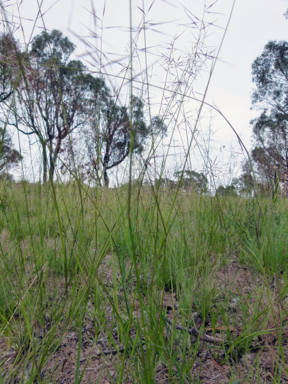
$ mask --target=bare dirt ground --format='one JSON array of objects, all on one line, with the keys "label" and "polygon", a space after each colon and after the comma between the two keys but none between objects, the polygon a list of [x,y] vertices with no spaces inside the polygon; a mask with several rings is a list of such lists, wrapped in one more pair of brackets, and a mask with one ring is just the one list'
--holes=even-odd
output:
[{"label": "bare dirt ground", "polygon": [[[215,289],[220,289],[232,295],[227,311],[233,314],[230,326],[230,333],[235,339],[241,335],[245,337],[244,325],[253,315],[257,301],[262,300],[259,304],[263,310],[270,305],[275,306],[271,312],[271,322],[267,321],[265,327],[273,329],[265,335],[253,337],[249,353],[242,353],[238,350],[230,354],[230,358],[225,358],[224,343],[226,335],[224,323],[217,323],[216,332],[213,336],[211,322],[207,320],[204,326],[202,320],[198,313],[194,310],[194,333],[202,327],[201,335],[190,374],[186,382],[209,384],[220,383],[264,383],[275,382],[277,374],[279,384],[288,382],[287,367],[279,371],[279,366],[287,366],[278,350],[279,342],[275,325],[275,318],[280,320],[279,313],[282,307],[276,304],[276,287],[273,292],[275,297],[269,297],[261,279],[257,278],[244,267],[233,261],[230,265],[220,268],[215,276]],[[112,330],[113,322],[113,310],[111,306],[106,306],[107,329],[111,330],[109,334],[102,331],[95,339],[95,321],[88,311],[85,315],[81,335],[80,366],[79,370],[82,384],[94,383],[105,384],[118,382],[121,369],[123,368],[123,381],[128,384],[137,382],[135,359],[129,355],[129,351],[123,356],[124,347],[119,341],[117,329]],[[75,327],[68,328],[61,334],[62,340],[40,373],[42,382],[69,383],[74,383],[76,372],[79,341],[79,333]],[[2,376],[5,384],[24,382],[29,381],[29,374],[32,365],[32,361],[28,364],[22,374],[5,381],[5,374],[15,369],[15,360],[19,365],[19,357],[16,350],[9,346],[9,340],[1,336],[0,341],[0,362],[2,369]],[[186,330],[181,324],[181,316],[178,312],[177,297],[175,293],[164,293],[163,305],[166,311],[167,327],[166,337],[167,343],[171,342],[170,338],[171,320],[174,327],[178,324],[179,335]],[[159,360],[155,369],[155,380],[157,384],[179,382],[177,370],[175,366],[169,368],[164,361]],[[112,283],[112,271],[109,255],[101,267],[100,272],[107,287]],[[281,328],[283,352],[286,362],[288,358],[287,325],[286,316],[282,316]],[[244,315],[241,310],[241,302],[245,297],[247,301],[246,306],[250,310]],[[140,310],[136,300],[133,317],[140,316]],[[214,337],[222,340],[222,345],[211,341]],[[132,341],[136,331],[131,327],[130,334]],[[34,323],[34,331],[41,335]],[[195,342],[195,337],[191,334],[191,343]],[[254,321],[261,322],[261,316]],[[90,302],[88,307],[92,307],[94,303]],[[186,360],[190,358],[187,353]]]}]

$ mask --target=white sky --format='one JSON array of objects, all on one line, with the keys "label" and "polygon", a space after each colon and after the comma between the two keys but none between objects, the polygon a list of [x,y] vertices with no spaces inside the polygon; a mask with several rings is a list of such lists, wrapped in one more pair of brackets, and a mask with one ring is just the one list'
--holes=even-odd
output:
[{"label": "white sky", "polygon": [[[262,52],[269,40],[284,40],[288,38],[288,22],[283,15],[288,7],[288,0],[236,0],[232,16],[209,87],[206,101],[217,106],[232,124],[247,146],[251,148],[251,128],[248,122],[259,113],[250,110],[250,98],[253,87],[251,80],[251,64]],[[22,28],[17,31],[17,37],[28,42],[32,35],[38,34],[43,28],[43,19],[47,30],[59,29],[77,45],[77,54],[99,70],[99,59],[104,64],[121,58],[121,65],[127,65],[129,50],[129,0],[60,0],[55,2],[51,0],[23,0],[21,5],[9,8],[11,13],[8,17],[18,23],[20,14]],[[132,0],[132,21],[135,32],[143,20],[143,3],[146,14],[146,22],[154,23],[149,25],[146,34],[146,46],[150,47],[148,57],[148,65],[151,85],[163,86],[166,72],[162,65],[163,56],[169,54],[169,45],[174,37],[181,35],[175,43],[179,51],[174,53],[185,59],[184,53],[191,54],[196,40],[193,36],[192,21],[203,16],[204,3],[208,7],[214,1],[192,0]],[[233,0],[219,0],[210,9],[212,13],[204,15],[206,22],[213,23],[207,31],[205,45],[218,50],[233,4]],[[213,136],[213,145],[218,151],[224,144],[226,148],[216,155],[218,160],[228,161],[231,146],[239,152],[234,135],[223,119],[213,112],[212,132],[216,132]],[[139,57],[134,56],[134,68],[140,81],[145,79],[145,55],[139,51]],[[193,91],[203,93],[207,80],[211,63],[207,63],[206,71],[202,71],[193,87]],[[123,68],[118,63],[111,66],[105,66],[102,71],[123,76]],[[105,56],[92,52],[89,56],[85,56],[88,47],[83,44],[83,40],[92,42]],[[152,86],[151,90],[152,102],[159,102],[162,93]],[[143,30],[137,42],[138,49],[145,47]],[[171,71],[169,79],[174,82],[180,72],[175,70]],[[120,87],[120,80],[111,78],[110,86]],[[182,134],[176,133],[175,139],[180,146]],[[43,15],[35,22],[40,4]],[[186,113],[196,105],[188,103],[185,108]],[[204,131],[208,122],[206,118],[201,126]],[[91,39],[92,33],[96,33],[100,37]],[[204,116],[212,113],[206,109]],[[137,31],[132,35],[135,39]]]}]

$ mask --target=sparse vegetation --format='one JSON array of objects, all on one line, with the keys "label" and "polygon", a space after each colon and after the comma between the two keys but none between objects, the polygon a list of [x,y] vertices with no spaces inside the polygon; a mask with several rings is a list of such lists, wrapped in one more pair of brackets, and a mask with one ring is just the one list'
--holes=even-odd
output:
[{"label": "sparse vegetation", "polygon": [[[196,383],[281,383],[288,380],[287,308],[288,300],[288,258],[287,247],[288,215],[284,184],[275,173],[268,181],[253,169],[255,158],[245,158],[242,174],[226,186],[219,185],[212,191],[210,179],[215,182],[215,175],[193,170],[189,160],[206,94],[199,103],[193,129],[188,124],[190,132],[183,162],[171,178],[167,171],[168,151],[158,162],[158,147],[166,135],[173,138],[174,127],[183,123],[180,113],[193,87],[194,75],[200,72],[207,61],[218,57],[205,48],[206,24],[204,19],[196,23],[198,33],[192,57],[185,55],[185,66],[175,64],[172,45],[169,60],[164,54],[163,63],[169,63],[159,113],[152,113],[148,76],[140,85],[148,90],[132,88],[136,78],[132,66],[134,56],[132,45],[124,79],[130,74],[128,103],[121,102],[121,90],[109,89],[104,75],[96,76],[79,61],[68,61],[75,46],[58,31],[42,32],[25,51],[9,34],[2,36],[2,42],[9,41],[8,54],[0,50],[3,80],[0,92],[3,123],[1,151],[8,147],[8,161],[16,163],[25,160],[13,147],[6,129],[13,124],[24,137],[31,133],[39,139],[40,164],[39,177],[18,180],[7,175],[0,178],[0,383]],[[128,182],[109,189],[108,170],[123,163],[126,167],[124,174]],[[71,134],[78,133],[84,145],[84,150]],[[177,78],[170,82],[176,66]],[[14,66],[20,71],[17,79],[14,72]],[[13,57],[13,66],[6,65]]]},{"label": "sparse vegetation", "polygon": [[[287,262],[286,235],[287,229],[286,198],[279,198],[275,204],[270,198],[254,199],[197,195],[192,191],[179,195],[174,202],[174,191],[166,190],[155,196],[153,190],[134,188],[131,192],[131,239],[126,224],[127,187],[112,190],[84,187],[81,193],[75,193],[75,185],[71,183],[52,186],[37,184],[1,185],[6,198],[5,209],[1,209],[1,314],[2,348],[13,352],[14,359],[3,356],[1,372],[4,382],[47,382],[49,377],[59,380],[65,377],[72,381],[78,367],[81,374],[96,363],[103,368],[103,380],[113,370],[114,379],[140,382],[147,373],[147,381],[166,378],[168,382],[178,382],[182,378],[194,383],[193,375],[221,374],[222,383],[238,379],[244,382],[262,382],[271,376],[269,356],[278,359],[274,374],[275,379],[286,375],[286,328]],[[69,371],[54,368],[65,360]],[[99,377],[88,369],[82,378]],[[203,344],[206,336],[209,342]],[[212,366],[205,364],[209,360]]]}]

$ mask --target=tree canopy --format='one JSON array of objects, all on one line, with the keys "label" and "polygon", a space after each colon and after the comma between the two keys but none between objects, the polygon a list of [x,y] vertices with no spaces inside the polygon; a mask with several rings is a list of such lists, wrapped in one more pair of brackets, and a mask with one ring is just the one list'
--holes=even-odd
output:
[{"label": "tree canopy", "polygon": [[174,175],[181,184],[181,185],[184,189],[189,188],[193,188],[195,192],[200,193],[207,193],[208,191],[208,180],[206,176],[202,173],[199,173],[195,171],[191,170],[185,170],[183,171],[178,171],[174,173]]},{"label": "tree canopy", "polygon": [[53,180],[56,162],[63,147],[63,142],[75,131],[85,125],[89,118],[89,105],[95,89],[94,85],[95,79],[85,72],[86,68],[80,60],[69,60],[70,56],[75,49],[75,45],[59,31],[54,30],[50,33],[44,31],[34,38],[29,54],[29,58],[25,63],[25,72],[23,76],[25,80],[17,90],[17,100],[16,113],[21,119],[21,123],[27,128],[21,129],[19,123],[15,124],[20,131],[27,135],[33,134],[37,136],[42,146],[43,176],[45,182],[49,176]]},{"label": "tree canopy", "polygon": [[12,139],[8,132],[2,128],[0,128],[0,176],[4,174],[4,173],[7,174],[9,170],[13,165],[17,165],[22,159],[21,155],[18,151],[14,149],[12,143]]},{"label": "tree canopy", "polygon": [[158,116],[152,117],[151,123],[147,125],[144,113],[144,104],[143,100],[137,97],[133,97],[132,104],[132,108],[128,105],[119,105],[119,101],[112,95],[109,89],[106,89],[101,98],[99,113],[94,113],[92,121],[89,128],[86,132],[86,142],[90,163],[90,173],[94,172],[96,176],[102,170],[105,186],[109,185],[108,169],[109,170],[119,165],[128,157],[130,150],[136,155],[141,155],[145,149],[148,140],[154,135],[165,135],[167,128],[162,119]]},{"label": "tree canopy", "polygon": [[225,187],[221,185],[216,189],[216,195],[221,196],[226,196],[224,197],[231,196],[237,196],[237,194],[236,189],[234,185],[229,185]]},{"label": "tree canopy", "polygon": [[[90,73],[80,60],[70,60],[71,56],[75,49],[75,45],[57,29],[50,32],[44,31],[35,37],[26,56],[22,54],[18,46],[18,58],[23,59],[21,67],[21,82],[13,85],[17,95],[13,102],[14,118],[9,120],[9,124],[14,126],[22,133],[26,135],[35,135],[40,143],[42,160],[43,181],[53,180],[56,164],[64,152],[71,165],[70,169],[76,170],[75,158],[74,153],[78,149],[72,134],[83,137],[86,144],[86,153],[81,157],[86,157],[82,164],[85,169],[86,174],[94,175],[98,179],[101,172],[103,176],[105,186],[109,185],[108,171],[122,163],[127,157],[131,151],[137,155],[142,154],[150,137],[154,134],[166,134],[167,127],[159,116],[152,117],[149,125],[146,121],[144,100],[134,95],[130,104],[124,106],[120,103],[118,95],[112,94],[103,77],[96,77]],[[11,76],[17,72],[12,70],[10,78],[8,69],[7,75],[2,71],[3,79],[8,82],[3,85],[3,98],[12,95],[7,85],[11,83]],[[12,58],[11,48],[8,57]]]},{"label": "tree canopy", "polygon": [[252,79],[256,87],[252,96],[252,105],[258,108],[261,112],[260,116],[251,121],[253,129],[253,136],[256,144],[252,152],[252,157],[257,166],[259,173],[265,174],[266,179],[273,178],[276,173],[281,181],[287,180],[286,174],[288,170],[288,70],[288,43],[284,41],[270,41],[265,47],[263,53],[256,59],[252,65]]},{"label": "tree canopy", "polygon": [[14,91],[17,81],[17,77],[19,74],[19,68],[17,59],[17,55],[16,51],[18,47],[17,41],[8,33],[2,33],[0,36],[0,103],[4,103],[7,99],[8,100]]}]

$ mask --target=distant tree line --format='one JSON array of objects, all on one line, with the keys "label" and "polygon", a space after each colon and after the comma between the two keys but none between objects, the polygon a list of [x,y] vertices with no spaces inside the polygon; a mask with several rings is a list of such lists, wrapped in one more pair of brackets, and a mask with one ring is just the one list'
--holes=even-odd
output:
[{"label": "distant tree line", "polygon": [[[43,183],[54,178],[56,165],[59,165],[62,171],[81,173],[81,177],[91,177],[99,184],[109,185],[108,171],[122,163],[132,151],[136,155],[142,155],[152,135],[166,135],[167,129],[161,116],[155,116],[147,123],[144,100],[133,95],[126,105],[120,103],[119,96],[110,90],[105,81],[104,77],[92,75],[80,60],[72,60],[71,56],[76,48],[74,44],[57,29],[50,32],[44,31],[34,38],[29,49],[24,50],[16,40],[8,34],[0,34],[0,105],[1,109],[0,146],[0,174],[21,160],[22,156],[14,148],[7,128],[13,126],[22,134],[35,137],[41,149]],[[216,194],[221,195],[251,195],[268,191],[274,193],[278,189],[287,189],[288,177],[288,41],[269,41],[263,52],[252,64],[252,79],[255,86],[252,96],[252,106],[260,111],[259,116],[251,121],[254,143],[249,159],[244,163],[240,177],[233,179],[230,185],[218,187]],[[179,186],[184,189],[192,188],[199,193],[208,193],[208,181],[205,174],[190,170],[176,172],[173,180],[163,178],[155,180],[156,186]],[[84,145],[76,162],[75,155],[79,149],[76,142],[80,136]]]},{"label": "distant tree line", "polygon": [[208,179],[203,173],[199,173],[195,171],[191,170],[185,170],[183,171],[176,171],[174,174],[174,179],[170,179],[166,177],[158,178],[155,179],[155,186],[158,188],[163,188],[174,189],[179,187],[182,190],[192,190],[199,194],[203,194],[208,193]]}]

